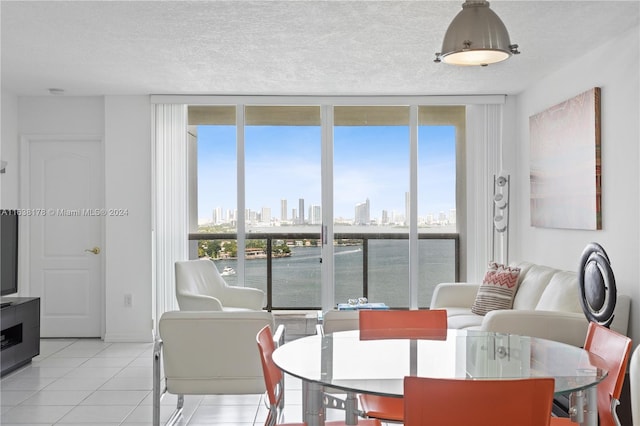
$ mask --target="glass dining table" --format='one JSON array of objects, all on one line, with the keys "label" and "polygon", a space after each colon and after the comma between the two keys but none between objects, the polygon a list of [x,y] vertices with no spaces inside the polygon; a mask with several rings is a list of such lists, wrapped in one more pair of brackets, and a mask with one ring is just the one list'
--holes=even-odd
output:
[{"label": "glass dining table", "polygon": [[[324,426],[326,407],[344,409],[346,424],[357,424],[358,414],[357,393],[365,393],[394,397],[403,397],[403,380],[405,376],[468,379],[505,379],[536,377],[554,377],[556,395],[570,394],[570,414],[573,421],[584,426],[598,426],[596,385],[607,375],[602,359],[580,348],[558,342],[538,338],[479,331],[451,329],[432,339],[405,339],[361,340],[359,330],[309,336],[286,343],[275,350],[273,360],[282,371],[302,380],[303,404],[303,418],[308,426]],[[345,399],[336,398],[337,393],[347,394]],[[464,400],[459,403],[464,409]],[[326,392],[329,387],[333,392]]]}]

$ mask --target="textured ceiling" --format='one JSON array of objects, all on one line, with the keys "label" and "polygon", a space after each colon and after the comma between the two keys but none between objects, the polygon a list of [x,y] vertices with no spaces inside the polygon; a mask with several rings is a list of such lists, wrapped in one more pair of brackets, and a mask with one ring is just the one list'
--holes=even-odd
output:
[{"label": "textured ceiling", "polygon": [[491,8],[502,18],[510,33],[512,43],[519,43],[522,54],[502,63],[487,67],[460,68],[432,62],[448,24],[461,9],[462,1],[305,1],[288,1],[4,1],[0,2],[1,26],[1,80],[4,89],[19,95],[45,95],[49,88],[62,88],[69,95],[135,94],[240,94],[403,95],[519,93],[534,81],[639,23],[640,1],[491,1]]}]

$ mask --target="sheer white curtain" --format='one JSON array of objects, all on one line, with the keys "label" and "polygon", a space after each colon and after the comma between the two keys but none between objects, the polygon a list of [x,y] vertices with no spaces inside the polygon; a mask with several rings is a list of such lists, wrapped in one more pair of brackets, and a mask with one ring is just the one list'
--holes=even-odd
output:
[{"label": "sheer white curtain", "polygon": [[153,190],[153,240],[152,245],[154,266],[153,289],[156,302],[154,316],[156,324],[163,312],[176,309],[174,266],[176,260],[186,260],[188,256],[188,232],[187,161],[187,106],[182,104],[155,104],[153,114],[153,174],[152,178]]},{"label": "sheer white curtain", "polygon": [[467,145],[467,202],[468,212],[467,223],[469,240],[467,246],[467,281],[478,281],[482,280],[488,262],[493,255],[492,250],[493,220],[492,216],[493,198],[493,176],[499,173],[503,166],[503,104],[489,104],[485,105],[467,105]]}]

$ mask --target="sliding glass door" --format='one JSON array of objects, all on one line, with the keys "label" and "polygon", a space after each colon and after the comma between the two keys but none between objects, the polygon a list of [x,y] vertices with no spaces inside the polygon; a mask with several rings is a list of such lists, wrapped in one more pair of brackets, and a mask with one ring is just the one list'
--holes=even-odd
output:
[{"label": "sliding glass door", "polygon": [[302,308],[313,308],[321,305],[321,249],[320,245],[321,215],[321,145],[320,108],[316,106],[245,106],[245,117],[244,154],[246,247],[245,284],[255,288],[269,285],[271,307]]},{"label": "sliding glass door", "polygon": [[333,163],[334,171],[335,293],[336,302],[346,302],[350,299],[366,296],[371,301],[384,302],[393,307],[409,307],[408,207],[407,202],[409,190],[409,106],[335,106],[334,111],[334,150]]},{"label": "sliding glass door", "polygon": [[458,167],[464,135],[464,107],[431,107],[400,105],[239,105],[230,106],[194,106],[189,108],[190,133],[196,138],[197,165],[192,185],[196,187],[198,227],[189,238],[198,241],[198,256],[211,258],[229,284],[261,288],[268,294],[267,309],[325,309],[363,296],[374,302],[383,302],[395,308],[428,307],[435,283],[456,280],[459,261],[456,211]]}]

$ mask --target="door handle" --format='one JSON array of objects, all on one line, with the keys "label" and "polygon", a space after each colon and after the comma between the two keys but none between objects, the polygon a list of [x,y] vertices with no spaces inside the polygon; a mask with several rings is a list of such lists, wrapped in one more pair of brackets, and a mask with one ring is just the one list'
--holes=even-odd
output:
[{"label": "door handle", "polygon": [[96,255],[100,253],[100,248],[96,246],[97,247],[95,247],[91,249],[85,249],[85,252],[90,252]]}]

